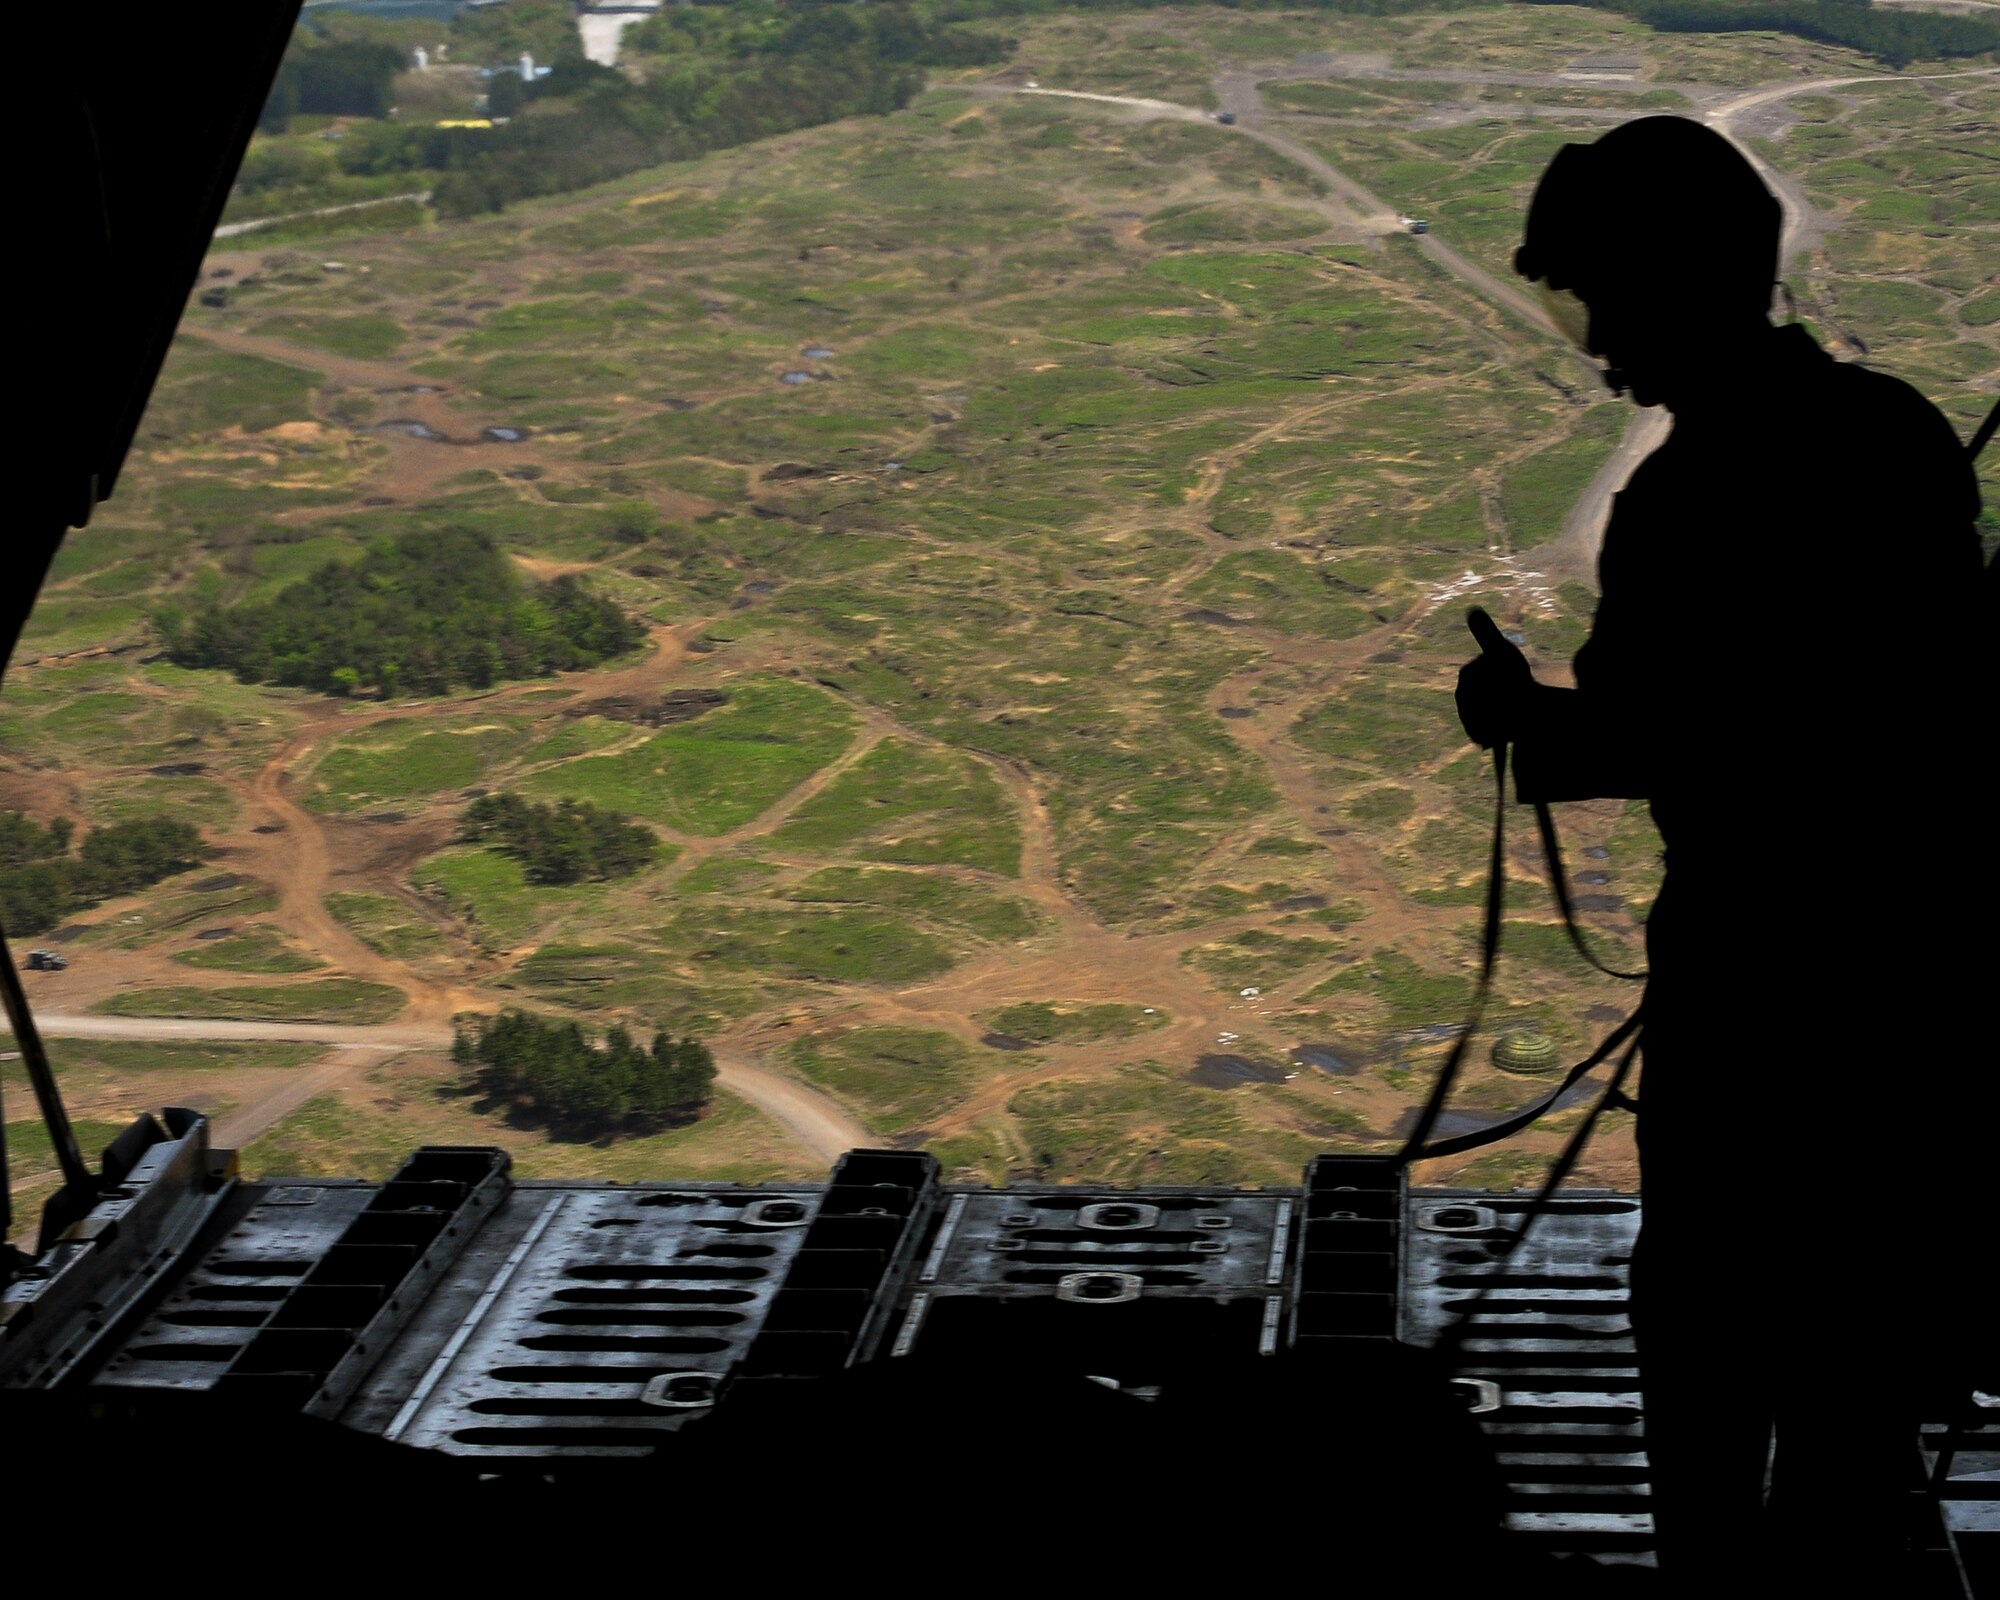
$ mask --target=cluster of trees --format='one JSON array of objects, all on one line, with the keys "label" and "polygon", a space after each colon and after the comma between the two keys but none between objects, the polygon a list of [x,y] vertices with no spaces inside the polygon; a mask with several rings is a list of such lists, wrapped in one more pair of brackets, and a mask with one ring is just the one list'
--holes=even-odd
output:
[{"label": "cluster of trees", "polygon": [[566,0],[508,0],[507,4],[460,8],[452,18],[450,47],[451,59],[469,64],[494,66],[512,62],[525,52],[539,64],[552,65],[581,57],[581,42],[572,7]]},{"label": "cluster of trees", "polygon": [[1916,61],[1972,55],[2000,49],[2000,22],[1969,16],[1875,8],[1864,0],[1581,0],[1626,15],[1660,32],[1776,31],[1867,52],[1894,70]]},{"label": "cluster of trees", "polygon": [[666,8],[626,33],[626,47],[642,56],[682,59],[695,54],[741,61],[758,55],[823,59],[858,50],[880,60],[920,65],[958,66],[990,64],[1006,59],[1016,41],[959,26],[972,12],[945,13],[950,7],[912,5],[903,0],[869,0],[865,3],[813,3],[774,6],[761,0],[735,0],[723,5]]},{"label": "cluster of trees", "polygon": [[681,160],[836,118],[898,110],[922,89],[924,65],[973,65],[1005,59],[1013,41],[962,27],[899,0],[793,5],[741,0],[722,5],[667,8],[625,34],[625,56],[642,67],[637,79],[583,59],[566,9],[550,0],[515,0],[515,4],[461,13],[454,25],[453,59],[510,62],[524,50],[554,70],[528,84],[501,69],[489,82],[489,112],[508,121],[492,129],[450,129],[385,122],[350,130],[338,152],[339,166],[351,176],[422,170],[436,173],[432,204],[444,216],[497,211],[515,199],[565,192],[663,162]]},{"label": "cluster of trees", "polygon": [[199,864],[208,854],[196,827],[161,816],[123,821],[93,830],[73,853],[74,825],[68,818],[56,818],[45,826],[20,812],[0,810],[0,924],[11,937],[33,936],[55,926],[65,918],[106,898],[140,889]]},{"label": "cluster of trees", "polygon": [[658,838],[647,828],[584,800],[563,799],[553,804],[538,804],[513,794],[495,793],[478,798],[461,816],[461,838],[470,842],[490,842],[522,863],[526,878],[536,884],[557,885],[627,876],[639,871],[657,854]]},{"label": "cluster of trees", "polygon": [[524,115],[489,133],[477,147],[462,146],[464,161],[434,183],[432,205],[444,217],[498,211],[516,199],[566,192],[664,162],[692,159],[711,151],[850,116],[887,114],[906,105],[923,86],[920,69],[855,53],[811,62],[790,57],[760,58],[744,63],[699,63],[636,85],[622,79],[577,95],[549,114]]},{"label": "cluster of trees", "polygon": [[716,1071],[712,1054],[700,1040],[657,1032],[646,1049],[621,1025],[612,1026],[601,1041],[593,1041],[578,1024],[510,1009],[497,1016],[465,1019],[455,1030],[453,1060],[466,1074],[466,1087],[508,1106],[525,1122],[585,1137],[647,1132],[694,1119],[709,1099]]},{"label": "cluster of trees", "polygon": [[267,132],[283,132],[292,117],[303,112],[378,118],[386,116],[391,108],[394,79],[407,63],[402,49],[384,40],[360,38],[326,38],[306,28],[294,33],[260,117],[260,126]]},{"label": "cluster of trees", "polygon": [[387,698],[400,693],[430,694],[593,665],[635,647],[645,636],[641,623],[570,576],[527,586],[489,535],[459,526],[377,539],[356,562],[330,561],[263,604],[205,604],[191,613],[171,603],[154,615],[154,628],[171,661],[184,666],[225,668],[245,682],[284,684],[346,696],[368,688]]}]

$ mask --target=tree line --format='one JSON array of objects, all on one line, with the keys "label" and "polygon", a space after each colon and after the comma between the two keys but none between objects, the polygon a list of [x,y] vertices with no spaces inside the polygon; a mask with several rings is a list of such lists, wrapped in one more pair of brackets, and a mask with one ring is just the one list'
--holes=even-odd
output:
[{"label": "tree line", "polygon": [[[582,58],[572,22],[549,0],[515,0],[514,4],[461,13],[454,25],[454,59],[501,61],[488,85],[488,111],[506,125],[472,130],[378,121],[349,130],[337,153],[338,165],[351,176],[422,170],[434,173],[432,205],[445,217],[497,211],[516,199],[572,191],[631,171],[846,117],[899,110],[922,89],[924,65],[975,65],[1003,60],[1014,41],[962,27],[900,0],[869,3],[772,4],[765,0],[735,0],[723,6],[671,7],[626,31],[622,54],[640,69],[637,79]],[[526,84],[503,67],[524,49],[552,71]]]},{"label": "tree line", "polygon": [[[1981,17],[1874,8],[1867,0],[1527,0],[1531,3],[1580,4],[1619,13],[1661,32],[1777,31],[1866,52],[1894,70],[1915,61],[1964,57],[2000,50],[2000,22]],[[1302,9],[1373,16],[1439,12],[1489,5],[1492,0],[1221,0],[1233,9]],[[1065,10],[1112,9],[1109,0],[939,0],[929,13],[937,24],[1048,14]],[[1116,10],[1208,4],[1215,0],[1115,0]]]},{"label": "tree line", "polygon": [[1877,9],[1863,0],[1573,0],[1623,14],[1659,32],[1717,33],[1770,30],[1865,52],[1892,69],[1900,69],[1913,62],[1973,55],[2000,49],[2000,23],[1982,18],[1929,12]]},{"label": "tree line", "polygon": [[281,63],[260,116],[260,127],[269,132],[283,132],[293,117],[303,112],[376,118],[387,116],[392,105],[394,79],[407,63],[404,52],[391,42],[361,38],[327,38],[308,27],[296,31]]},{"label": "tree line", "polygon": [[446,148],[455,163],[433,184],[432,205],[443,217],[498,211],[517,199],[567,192],[661,163],[694,159],[708,152],[851,116],[887,114],[906,105],[923,87],[921,70],[854,50],[809,63],[789,57],[728,64],[700,62],[636,85],[615,74],[539,115],[540,106],[473,142]]},{"label": "tree line", "polygon": [[192,824],[159,816],[126,820],[94,829],[73,853],[75,827],[69,818],[55,818],[45,826],[18,811],[0,811],[0,924],[10,936],[31,937],[58,925],[62,920],[105,899],[135,891],[200,864],[209,852]]},{"label": "tree line", "polygon": [[641,870],[657,854],[658,840],[649,829],[589,802],[565,798],[552,804],[540,804],[509,793],[493,793],[477,799],[462,813],[460,838],[468,842],[490,842],[521,863],[528,881],[545,886],[629,876]]},{"label": "tree line", "polygon": [[356,562],[330,561],[264,603],[205,603],[191,612],[172,602],[154,614],[154,629],[171,661],[183,666],[224,668],[245,682],[299,686],[343,696],[370,689],[385,698],[404,693],[428,694],[591,666],[638,646],[644,625],[570,576],[527,586],[491,536],[475,530],[448,527],[376,539]]},{"label": "tree line", "polygon": [[647,1049],[622,1025],[613,1025],[600,1041],[589,1037],[578,1023],[510,1009],[497,1016],[463,1018],[455,1028],[452,1058],[465,1074],[465,1088],[511,1108],[522,1121],[582,1137],[645,1133],[694,1119],[709,1100],[717,1070],[710,1050],[697,1039],[656,1032]]}]

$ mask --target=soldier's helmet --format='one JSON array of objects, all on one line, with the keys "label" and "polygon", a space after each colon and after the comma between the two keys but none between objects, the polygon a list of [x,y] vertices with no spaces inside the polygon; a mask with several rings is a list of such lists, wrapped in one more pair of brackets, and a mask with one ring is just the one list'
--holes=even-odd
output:
[{"label": "soldier's helmet", "polygon": [[1518,273],[1553,291],[1570,291],[1593,303],[1603,296],[1672,298],[1713,311],[1766,310],[1778,274],[1782,208],[1750,162],[1727,138],[1698,122],[1678,116],[1652,116],[1621,124],[1592,143],[1561,146],[1537,185],[1514,264]]}]

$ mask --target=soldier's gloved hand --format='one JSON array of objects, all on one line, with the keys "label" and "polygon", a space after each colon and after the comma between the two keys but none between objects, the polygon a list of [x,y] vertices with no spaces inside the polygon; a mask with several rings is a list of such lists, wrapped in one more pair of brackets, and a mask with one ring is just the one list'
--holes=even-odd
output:
[{"label": "soldier's gloved hand", "polygon": [[1460,670],[1456,692],[1457,711],[1466,735],[1483,748],[1513,742],[1523,731],[1536,681],[1522,651],[1505,638],[1488,614],[1476,606],[1468,612],[1468,625],[1483,653]]}]

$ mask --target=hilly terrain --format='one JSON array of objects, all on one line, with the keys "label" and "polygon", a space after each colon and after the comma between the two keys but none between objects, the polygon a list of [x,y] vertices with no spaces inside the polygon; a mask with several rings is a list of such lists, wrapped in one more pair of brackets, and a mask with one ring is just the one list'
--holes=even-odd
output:
[{"label": "hilly terrain", "polygon": [[[791,1177],[859,1138],[930,1148],[958,1180],[1285,1183],[1321,1148],[1392,1149],[1470,995],[1492,781],[1450,708],[1468,601],[1489,607],[1556,679],[1587,628],[1603,508],[1659,419],[1634,418],[1522,301],[1507,263],[1532,183],[1557,146],[1651,109],[1708,117],[1768,165],[1789,206],[1788,286],[1820,338],[1916,383],[1969,435],[2000,373],[2000,77],[1987,57],[1906,66],[1781,34],[1661,34],[1605,10],[1511,5],[1381,17],[1191,8],[1010,17],[1004,59],[931,67],[909,101],[462,217],[410,201],[218,238],[115,499],[63,548],[0,697],[0,806],[89,829],[154,816],[198,826],[208,859],[41,935],[69,969],[26,975],[88,1139],[161,1102],[210,1109],[253,1171],[380,1173],[415,1142],[503,1142],[528,1175]],[[515,1125],[462,1089],[445,1053],[453,1016],[509,1006],[707,1039],[722,1073],[709,1113],[685,1128],[600,1144]],[[1574,957],[1553,918],[1531,829],[1515,828],[1496,1032],[1528,1028],[1581,1055],[1633,1001]],[[1594,945],[1635,965],[1660,867],[1643,807],[1565,807],[1569,867]],[[1504,1187],[1535,1180],[1577,1112],[1430,1176]],[[1540,1085],[1487,1067],[1483,1043],[1459,1110],[1469,1124],[1530,1100]],[[12,1062],[5,1081],[24,1210],[50,1181]],[[1790,858],[1778,837],[1742,908],[1783,937]],[[1631,1184],[1630,1120],[1611,1113],[1582,1178]],[[1690,620],[1689,648],[1728,650],[1731,572],[1715,552],[1715,613]],[[323,119],[260,139],[263,160],[359,125]]]}]

